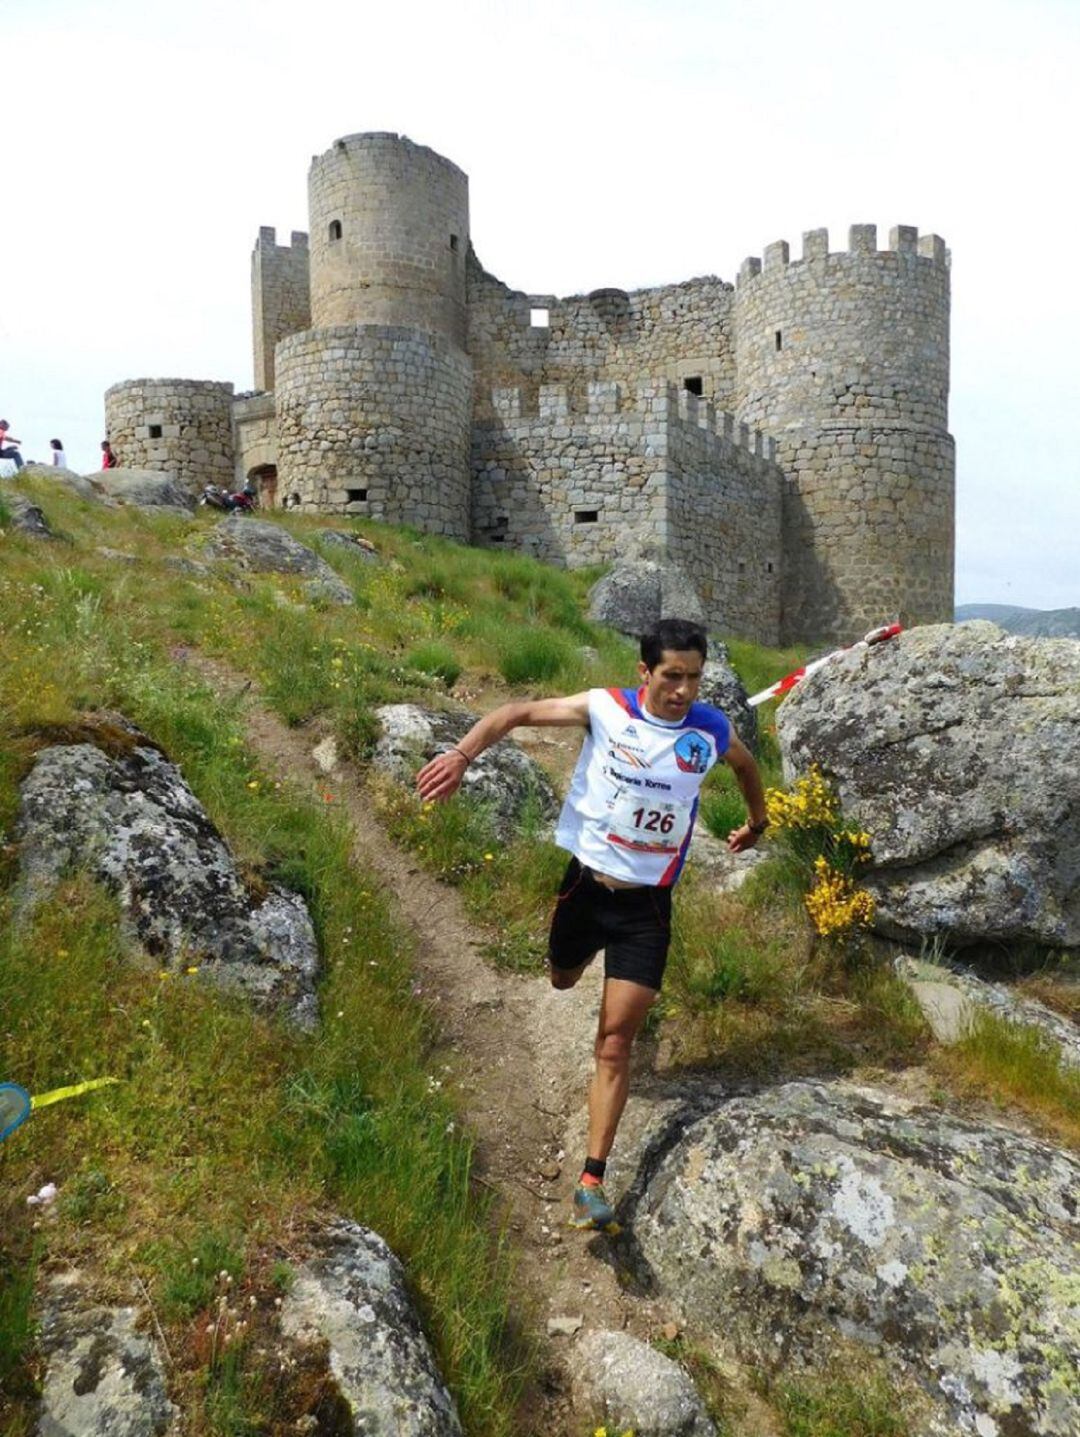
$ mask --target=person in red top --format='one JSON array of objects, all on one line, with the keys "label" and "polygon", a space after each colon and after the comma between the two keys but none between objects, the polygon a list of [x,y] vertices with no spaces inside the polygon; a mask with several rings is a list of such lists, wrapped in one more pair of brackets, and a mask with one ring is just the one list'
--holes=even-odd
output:
[{"label": "person in red top", "polygon": [[13,462],[17,471],[23,466],[23,460],[19,451],[20,440],[9,438],[9,425],[7,419],[0,419],[0,460],[6,459]]},{"label": "person in red top", "polygon": [[102,470],[119,467],[118,460],[112,449],[109,441],[107,440],[101,442],[102,456]]}]

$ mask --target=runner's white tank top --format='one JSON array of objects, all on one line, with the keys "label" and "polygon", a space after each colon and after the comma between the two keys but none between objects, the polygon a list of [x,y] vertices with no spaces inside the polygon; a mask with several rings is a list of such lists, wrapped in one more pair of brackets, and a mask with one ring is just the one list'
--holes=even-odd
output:
[{"label": "runner's white tank top", "polygon": [[556,831],[555,842],[585,865],[623,881],[654,886],[672,886],[682,870],[697,814],[700,789],[707,772],[726,754],[730,740],[730,723],[722,711],[694,702],[684,719],[674,724],[654,717],[643,710],[644,690],[614,688],[589,690],[589,727]]}]

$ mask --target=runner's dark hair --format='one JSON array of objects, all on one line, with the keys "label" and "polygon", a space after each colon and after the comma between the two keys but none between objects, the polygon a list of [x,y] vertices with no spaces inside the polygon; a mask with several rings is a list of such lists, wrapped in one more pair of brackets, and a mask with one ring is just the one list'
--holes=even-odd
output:
[{"label": "runner's dark hair", "polygon": [[640,642],[640,652],[642,661],[650,671],[658,664],[664,651],[682,652],[692,650],[699,652],[704,660],[707,656],[707,639],[705,633],[699,625],[687,620],[670,618],[661,620],[642,636]]}]

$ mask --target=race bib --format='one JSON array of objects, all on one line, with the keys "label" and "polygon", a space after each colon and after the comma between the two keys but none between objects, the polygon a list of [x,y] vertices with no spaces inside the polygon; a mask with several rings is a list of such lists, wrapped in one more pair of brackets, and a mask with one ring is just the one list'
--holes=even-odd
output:
[{"label": "race bib", "polygon": [[628,789],[618,789],[608,804],[607,842],[642,853],[672,855],[678,852],[687,836],[694,803],[674,800],[659,800]]}]

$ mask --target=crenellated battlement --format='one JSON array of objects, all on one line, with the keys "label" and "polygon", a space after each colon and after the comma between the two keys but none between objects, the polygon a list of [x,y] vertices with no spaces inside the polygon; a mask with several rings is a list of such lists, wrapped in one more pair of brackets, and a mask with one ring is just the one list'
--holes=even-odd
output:
[{"label": "crenellated battlement", "polygon": [[307,232],[291,231],[289,245],[278,245],[276,237],[276,228],[272,226],[260,226],[258,234],[256,249],[263,252],[285,249],[292,249],[307,250],[309,237]]},{"label": "crenellated battlement", "polygon": [[732,412],[717,409],[713,403],[661,378],[626,387],[616,382],[593,381],[581,389],[560,385],[543,385],[531,391],[519,385],[491,390],[491,407],[494,417],[510,423],[548,422],[565,425],[592,420],[613,422],[633,419],[653,430],[675,422],[704,431],[734,448],[770,462],[776,462],[776,439],[739,421]]},{"label": "crenellated battlement", "polygon": [[879,250],[877,242],[877,226],[873,224],[854,224],[849,227],[847,250],[829,251],[829,233],[826,227],[803,232],[801,260],[792,261],[789,241],[779,240],[765,246],[762,257],[751,256],[745,259],[739,269],[738,284],[740,288],[760,276],[783,269],[792,264],[844,260],[854,256],[874,257],[904,254],[928,261],[935,266],[948,267],[950,257],[943,238],[933,233],[920,235],[916,227],[897,224],[890,229],[888,246]]}]

